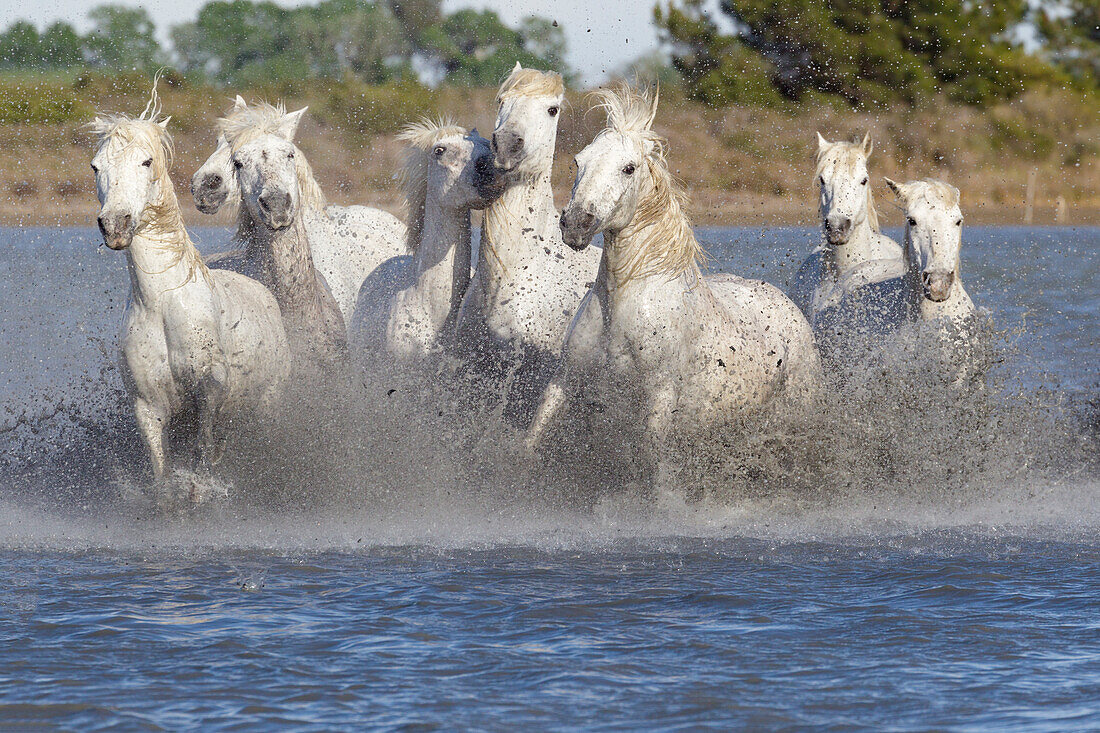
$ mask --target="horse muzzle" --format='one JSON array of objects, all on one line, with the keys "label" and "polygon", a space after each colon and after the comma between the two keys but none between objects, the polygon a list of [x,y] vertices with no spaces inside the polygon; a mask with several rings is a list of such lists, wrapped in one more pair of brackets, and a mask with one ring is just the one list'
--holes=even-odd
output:
[{"label": "horse muzzle", "polygon": [[130,214],[101,214],[97,219],[97,223],[105,244],[111,249],[117,251],[126,249],[131,245],[135,230],[133,218]]},{"label": "horse muzzle", "polygon": [[284,192],[264,192],[257,199],[260,217],[271,230],[280,230],[285,229],[293,223],[295,211],[290,193]]},{"label": "horse muzzle", "polygon": [[841,245],[846,244],[849,239],[851,232],[851,219],[846,217],[831,217],[825,219],[824,224],[825,235],[828,243],[831,245]]},{"label": "horse muzzle", "polygon": [[510,130],[501,130],[493,133],[491,144],[495,167],[504,173],[510,172],[516,169],[523,160],[525,151],[525,140],[523,136]]},{"label": "horse muzzle", "polygon": [[582,251],[589,245],[596,232],[597,218],[590,212],[567,208],[562,212],[559,223],[563,241],[571,248],[576,251]]},{"label": "horse muzzle", "polygon": [[505,189],[504,171],[495,165],[494,156],[488,153],[478,158],[474,164],[474,184],[479,197],[488,205],[500,197]]},{"label": "horse muzzle", "polygon": [[197,209],[204,214],[216,214],[225,203],[228,196],[221,176],[215,175],[205,176],[201,183],[192,186],[192,195]]},{"label": "horse muzzle", "polygon": [[943,302],[949,299],[951,294],[954,280],[954,272],[923,272],[921,276],[924,294],[925,298],[933,302]]}]

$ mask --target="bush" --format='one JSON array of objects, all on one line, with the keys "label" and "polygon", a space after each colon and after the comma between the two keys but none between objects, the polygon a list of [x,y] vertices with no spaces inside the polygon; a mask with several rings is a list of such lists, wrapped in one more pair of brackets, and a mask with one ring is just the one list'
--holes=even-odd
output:
[{"label": "bush", "polygon": [[438,108],[438,94],[411,80],[379,86],[371,86],[349,81],[332,86],[317,111],[318,119],[360,135],[374,135],[394,133],[405,124],[425,116],[435,115]]},{"label": "bush", "polygon": [[52,125],[86,119],[90,116],[92,110],[88,104],[78,99],[71,89],[64,84],[45,79],[33,80],[0,80],[0,124],[47,124]]}]

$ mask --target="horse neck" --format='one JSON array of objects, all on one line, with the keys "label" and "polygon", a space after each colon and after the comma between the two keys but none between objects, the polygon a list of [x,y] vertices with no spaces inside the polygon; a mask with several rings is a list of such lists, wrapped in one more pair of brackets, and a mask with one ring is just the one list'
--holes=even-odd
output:
[{"label": "horse neck", "polygon": [[[469,210],[457,210],[445,209],[429,198],[425,205],[421,235],[414,257],[417,281],[413,289],[429,298],[434,320],[440,321],[457,310],[470,281],[471,249],[471,218]],[[432,295],[446,293],[447,298],[433,298]]]},{"label": "horse neck", "polygon": [[482,245],[479,249],[479,270],[484,266],[486,272],[499,277],[521,264],[534,255],[536,245],[543,244],[537,238],[526,236],[533,232],[547,240],[555,234],[549,224],[555,212],[549,169],[534,176],[521,178],[507,186],[501,197],[486,210],[483,227]]},{"label": "horse neck", "polygon": [[698,262],[693,258],[681,271],[661,270],[634,275],[630,272],[639,263],[653,255],[646,249],[652,246],[651,229],[680,232],[686,227],[691,237],[690,226],[678,202],[673,200],[669,206],[660,207],[659,220],[639,221],[637,216],[624,229],[614,232],[606,230],[600,268],[596,278],[601,279],[612,300],[624,300],[633,296],[661,299],[662,294],[674,295],[687,289],[706,288]]},{"label": "horse neck", "polygon": [[163,195],[162,201],[156,206],[156,218],[143,224],[126,251],[133,298],[145,305],[150,305],[165,293],[193,286],[208,286],[208,272],[196,248],[189,238],[183,224],[182,217],[174,191],[169,188]]},{"label": "horse neck", "polygon": [[246,233],[246,251],[255,254],[260,262],[267,281],[283,311],[314,313],[320,316],[321,286],[313,260],[303,217],[300,212],[290,226],[280,230],[273,230],[250,217]]},{"label": "horse neck", "polygon": [[871,227],[866,215],[853,230],[847,242],[842,245],[826,245],[823,258],[826,268],[835,274],[838,280],[842,279],[862,264],[875,258],[874,249],[875,240],[878,235]]}]

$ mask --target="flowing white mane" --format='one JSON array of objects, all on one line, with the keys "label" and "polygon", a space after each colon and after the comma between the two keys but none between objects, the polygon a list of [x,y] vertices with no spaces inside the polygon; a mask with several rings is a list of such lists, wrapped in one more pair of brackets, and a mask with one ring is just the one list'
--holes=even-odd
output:
[{"label": "flowing white mane", "polygon": [[425,213],[430,155],[433,148],[442,138],[456,135],[465,136],[466,130],[456,125],[448,118],[442,118],[436,122],[423,117],[420,121],[406,125],[398,135],[398,139],[406,143],[403,165],[401,175],[406,207],[407,229],[407,246],[410,251],[415,251],[421,242]]},{"label": "flowing white mane", "polygon": [[608,126],[602,134],[610,131],[632,139],[647,152],[645,162],[654,187],[639,202],[630,229],[640,235],[641,245],[635,249],[634,254],[618,267],[615,274],[623,283],[636,278],[664,274],[672,278],[693,267],[698,267],[706,255],[695,236],[686,213],[687,195],[669,171],[666,158],[667,141],[652,129],[659,97],[658,93],[635,89],[624,83],[613,88],[596,91],[597,107],[606,111]]},{"label": "flowing white mane", "polygon": [[[853,175],[855,168],[859,162],[866,162],[867,154],[863,143],[840,141],[829,144],[828,148],[818,151],[815,168],[815,182],[830,165],[836,170]],[[876,208],[874,202],[872,188],[869,184],[866,188],[867,206],[867,220],[872,232],[881,232]]]},{"label": "flowing white mane", "polygon": [[[266,135],[273,135],[285,138],[286,112],[283,104],[272,105],[261,101],[239,109],[234,109],[218,120],[218,130],[225,138],[234,152],[247,143]],[[323,209],[326,204],[325,196],[315,178],[310,165],[304,154],[295,146],[295,165],[301,203],[303,207],[313,209]]]},{"label": "flowing white mane", "polygon": [[88,127],[97,137],[97,152],[106,148],[108,161],[133,145],[147,153],[153,161],[150,167],[153,178],[159,182],[160,199],[146,203],[139,226],[141,237],[155,243],[158,248],[177,255],[171,266],[184,262],[188,265],[188,276],[181,285],[191,280],[197,271],[210,283],[209,271],[187,233],[173,186],[168,174],[172,162],[174,150],[172,138],[165,127],[170,117],[160,118],[160,102],[156,87],[158,76],[154,83],[148,104],[139,117],[132,117],[122,114],[106,114],[98,116]]}]

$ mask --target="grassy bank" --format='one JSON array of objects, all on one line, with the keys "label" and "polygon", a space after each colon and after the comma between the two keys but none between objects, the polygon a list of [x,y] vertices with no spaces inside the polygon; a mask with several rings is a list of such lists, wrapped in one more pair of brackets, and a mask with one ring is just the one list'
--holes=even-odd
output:
[{"label": "grassy bank", "polygon": [[[701,224],[812,224],[816,217],[816,191],[811,183],[816,129],[829,138],[852,137],[869,129],[875,142],[872,170],[880,203],[891,199],[880,178],[939,177],[963,190],[963,204],[970,223],[1023,223],[1028,175],[1034,172],[1035,223],[1054,223],[1057,200],[1063,198],[1069,223],[1100,223],[1100,125],[1095,102],[1066,93],[1031,92],[1018,100],[984,110],[944,103],[936,109],[895,108],[862,115],[842,106],[787,110],[734,107],[718,110],[687,101],[674,90],[664,90],[657,128],[670,139],[670,163],[692,194],[694,219]],[[369,88],[356,82],[295,83],[251,89],[225,90],[175,79],[160,88],[178,151],[173,173],[189,224],[216,223],[193,209],[187,189],[191,174],[214,147],[214,122],[237,91],[248,99],[284,100],[289,108],[311,107],[297,138],[332,202],[365,203],[400,212],[400,197],[395,176],[401,152],[392,135],[403,122],[425,114],[451,114],[459,123],[488,131],[493,121],[493,89],[425,89],[411,84]],[[97,111],[141,112],[148,82],[143,76],[45,75],[0,78],[0,225],[88,224],[97,207],[90,170],[91,138],[82,128]],[[602,127],[602,115],[588,112],[584,94],[572,94],[562,121],[555,177],[559,203],[566,201],[572,176],[570,158]],[[887,223],[900,224],[900,215],[890,205],[879,205]]]}]

